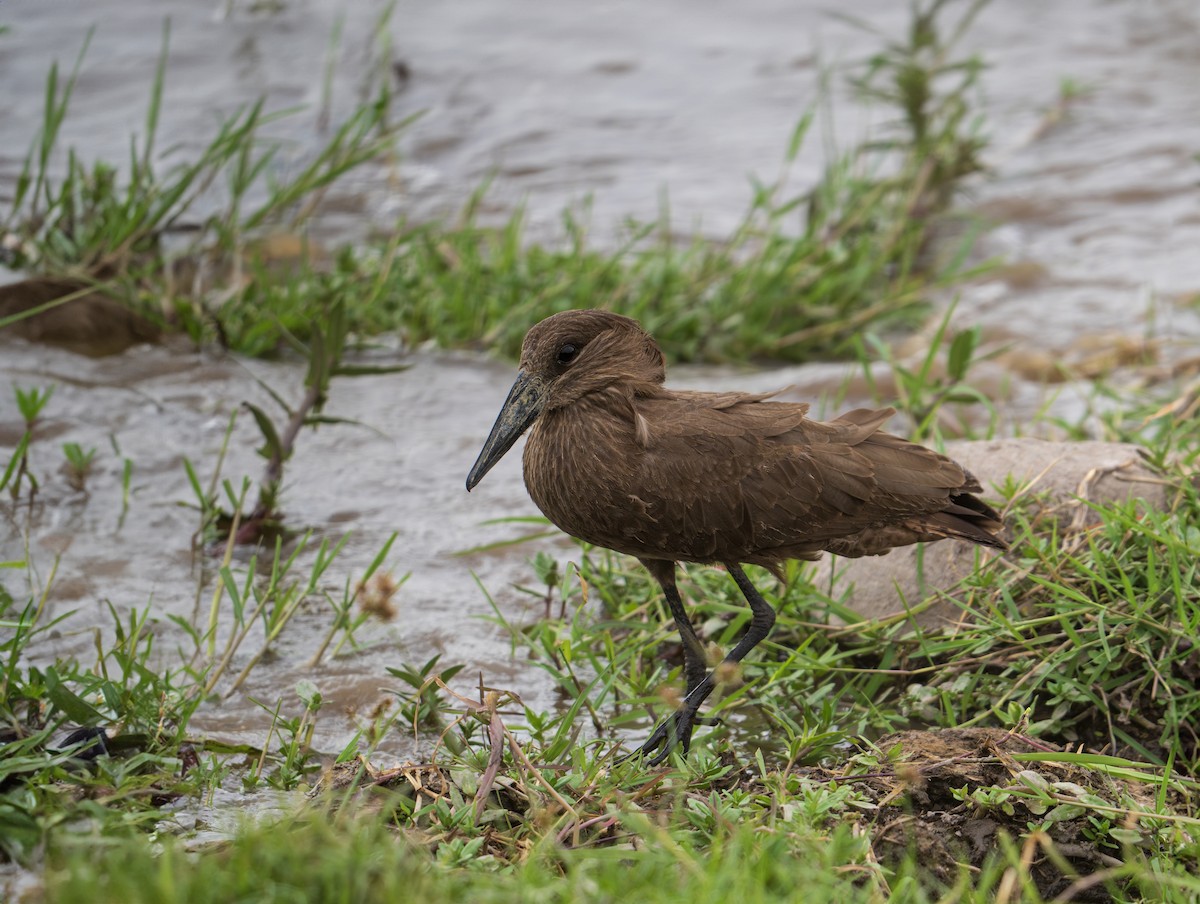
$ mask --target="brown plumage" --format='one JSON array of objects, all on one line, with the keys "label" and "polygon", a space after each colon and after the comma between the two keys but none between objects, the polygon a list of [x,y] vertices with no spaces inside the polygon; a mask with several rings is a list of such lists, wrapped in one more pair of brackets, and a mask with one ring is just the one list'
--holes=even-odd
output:
[{"label": "brown plumage", "polygon": [[688,392],[664,388],[665,366],[658,344],[631,319],[605,311],[568,311],[534,325],[524,340],[518,378],[466,482],[469,491],[528,428],[523,464],[526,486],[535,503],[560,529],[587,542],[636,556],[661,584],[684,642],[687,694],[680,709],[657,728],[640,750],[659,763],[677,743],[687,750],[699,707],[715,685],[675,584],[675,562],[723,563],[754,610],[751,627],[725,660],[738,663],[770,630],[775,614],[746,577],[739,563],[763,565],[777,574],[785,559],[815,559],[825,550],[844,556],[879,555],[897,546],[951,537],[1003,549],[1001,517],[973,494],[981,489],[974,477],[944,455],[878,430],[894,410],[855,409],[828,423],[807,418],[808,405],[770,401],[771,394]]}]

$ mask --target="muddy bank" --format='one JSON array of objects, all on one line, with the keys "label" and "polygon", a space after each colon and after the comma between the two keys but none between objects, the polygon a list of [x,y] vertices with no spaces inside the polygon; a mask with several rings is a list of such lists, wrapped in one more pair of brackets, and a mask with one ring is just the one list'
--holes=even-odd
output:
[{"label": "muddy bank", "polygon": [[[863,783],[880,808],[870,829],[876,854],[884,865],[897,865],[914,849],[934,880],[930,885],[952,886],[966,865],[979,869],[996,849],[1002,835],[1053,850],[1060,858],[1038,857],[1030,873],[1040,895],[1082,902],[1112,902],[1103,871],[1122,864],[1123,851],[1096,842],[1089,820],[1082,815],[1055,821],[1046,818],[1046,828],[1031,835],[1028,827],[1056,805],[1064,813],[1073,802],[1092,794],[1112,802],[1133,800],[1152,811],[1153,794],[1139,785],[1067,763],[1038,762],[1038,754],[1057,753],[1038,741],[995,729],[949,729],[938,731],[904,731],[880,739],[877,748],[894,756],[894,764]],[[1013,756],[1023,754],[1034,758],[1020,762]]]}]

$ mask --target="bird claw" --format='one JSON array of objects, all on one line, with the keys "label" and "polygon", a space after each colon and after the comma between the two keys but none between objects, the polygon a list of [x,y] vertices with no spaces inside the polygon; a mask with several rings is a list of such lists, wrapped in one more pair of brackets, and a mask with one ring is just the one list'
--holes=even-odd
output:
[{"label": "bird claw", "polygon": [[657,725],[643,744],[616,762],[623,763],[635,757],[651,755],[645,764],[649,766],[656,766],[664,762],[676,747],[681,747],[684,756],[689,752],[692,734],[695,727],[719,725],[723,721],[717,717],[700,717],[694,708],[686,706],[673,713]]}]

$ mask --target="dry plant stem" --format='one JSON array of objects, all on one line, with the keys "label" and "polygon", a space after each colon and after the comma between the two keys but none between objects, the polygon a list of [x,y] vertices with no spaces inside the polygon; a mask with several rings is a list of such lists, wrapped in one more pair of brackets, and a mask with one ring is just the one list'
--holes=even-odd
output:
[{"label": "dry plant stem", "polygon": [[619,818],[614,815],[604,814],[587,820],[579,824],[569,825],[562,829],[556,837],[557,843],[564,844],[569,834],[574,836],[574,844],[578,847],[578,833],[597,825],[603,825],[605,830],[619,823]]},{"label": "dry plant stem", "polygon": [[1053,899],[1052,904],[1064,904],[1068,902],[1080,900],[1083,893],[1096,886],[1120,878],[1127,869],[1123,866],[1106,869],[1102,869],[1076,879],[1057,896]]},{"label": "dry plant stem", "polygon": [[[839,331],[845,331],[848,327],[855,330],[870,323],[878,317],[895,309],[898,297],[894,297],[884,302],[879,302],[849,316],[837,324],[818,324],[779,338],[771,343],[772,348],[779,349],[805,342],[822,338],[832,339]],[[910,293],[913,301],[917,300],[920,294],[915,291]]]},{"label": "dry plant stem", "polygon": [[[321,662],[334,636],[340,627],[339,618],[335,618],[333,623],[323,639],[318,649],[309,661],[308,666],[310,669],[318,666]],[[348,605],[344,613],[348,619],[350,608]],[[358,597],[357,591],[351,601],[351,602]]]},{"label": "dry plant stem", "polygon": [[0,329],[24,319],[38,315],[91,294],[98,293],[116,286],[116,281],[93,281],[79,289],[38,305],[5,317],[0,318]]},{"label": "dry plant stem", "polygon": [[265,519],[274,516],[279,484],[282,479],[284,462],[292,455],[298,434],[305,424],[310,412],[321,404],[324,398],[324,391],[320,386],[312,385],[307,388],[305,395],[297,409],[292,413],[280,438],[279,448],[275,450],[265,469],[260,485],[259,501],[250,520]]},{"label": "dry plant stem", "polygon": [[1018,882],[1023,884],[1021,891],[1027,893],[1034,891],[1029,885],[1030,881],[1030,871],[1037,846],[1037,831],[1027,837],[1022,847],[1018,867],[1011,866],[1007,868],[1002,878],[997,891],[996,900],[997,904],[1006,904],[1013,899],[1014,892],[1018,890]]},{"label": "dry plant stem", "polygon": [[[232,658],[255,624],[272,600],[269,594],[264,596],[255,609],[243,620],[241,631],[235,631],[231,634],[225,651],[220,661],[215,667],[204,687],[205,695],[212,693],[217,683],[228,667]],[[240,674],[231,688],[226,692],[226,696],[233,693],[241,684],[269,647],[271,642],[275,639],[297,609],[303,597],[294,601],[285,614],[278,622],[274,629],[270,630],[262,648]],[[233,542],[234,533],[231,533],[229,543]]]},{"label": "dry plant stem", "polygon": [[[57,554],[54,559],[49,575],[47,577],[41,592],[38,596],[38,604],[34,618],[35,623],[41,618],[44,613],[49,593],[55,579],[61,559],[61,554]],[[25,554],[28,561],[28,549]]]},{"label": "dry plant stem", "polygon": [[249,632],[254,623],[267,605],[267,601],[263,600],[246,621],[240,632],[234,632],[231,636],[226,649],[219,662],[213,671],[204,687],[205,696],[212,693],[217,683],[227,668],[232,658]]},{"label": "dry plant stem", "polygon": [[[226,697],[232,695],[242,684],[253,669],[270,648],[271,643],[276,640],[303,600],[303,596],[298,596],[287,609],[274,628],[270,630],[261,648],[254,655],[237,677],[225,694]],[[255,611],[254,616],[247,621],[247,627],[239,638],[239,644],[246,635],[250,627],[268,603],[265,599]],[[227,657],[223,664],[227,664]]]},{"label": "dry plant stem", "polygon": [[[220,479],[220,475],[229,446],[230,439],[237,419],[236,408],[231,414],[224,433],[217,460],[208,489],[208,499],[214,498]],[[199,620],[200,607],[203,590],[203,579],[204,569],[201,567],[201,577],[197,584],[192,616],[193,623]],[[221,566],[226,567],[231,560],[232,548],[228,543]],[[203,533],[206,515],[205,506],[201,502],[201,526],[199,534]],[[236,535],[236,524],[240,516],[240,505],[238,511],[234,513],[235,521],[235,529],[231,532],[231,536]],[[209,653],[210,659],[215,651],[213,645],[216,641],[210,637],[210,648]],[[210,611],[210,632],[213,626],[213,615]],[[192,659],[193,665],[199,655],[199,648]],[[214,606],[219,601],[214,598]]]},{"label": "dry plant stem", "polygon": [[259,757],[254,770],[254,774],[256,778],[260,777],[264,766],[272,735],[275,734],[279,714],[278,705],[276,709],[272,714],[272,720],[265,740],[261,747]]},{"label": "dry plant stem", "polygon": [[[224,581],[217,579],[210,607],[208,626],[208,656],[211,660],[215,655],[217,620],[220,602],[224,595],[225,587]],[[241,499],[234,513],[231,528],[228,535],[221,564],[218,570],[228,567],[232,560],[233,547],[241,519],[242,510]]]},{"label": "dry plant stem", "polygon": [[485,695],[485,702],[490,716],[487,731],[489,746],[488,764],[480,778],[475,799],[475,820],[477,825],[483,814],[487,798],[493,786],[503,759],[503,742],[506,729],[498,714],[498,696],[493,690]]},{"label": "dry plant stem", "polygon": [[526,772],[534,777],[575,821],[579,822],[579,815],[573,806],[560,795],[549,781],[545,778],[520,747],[511,732],[505,726],[504,731],[514,755],[523,765]]},{"label": "dry plant stem", "polygon": [[237,420],[238,412],[236,408],[230,415],[218,454],[212,477],[208,489],[208,495],[211,497],[215,496],[218,486],[223,465],[228,452],[231,436]]}]

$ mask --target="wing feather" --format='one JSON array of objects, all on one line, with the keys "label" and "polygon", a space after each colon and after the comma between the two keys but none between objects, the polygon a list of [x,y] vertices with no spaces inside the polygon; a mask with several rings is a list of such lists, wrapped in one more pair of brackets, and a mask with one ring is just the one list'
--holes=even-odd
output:
[{"label": "wing feather", "polygon": [[768,401],[770,397],[690,392],[637,400],[638,415],[647,421],[649,441],[635,477],[640,498],[652,497],[663,514],[657,536],[664,556],[706,561],[735,555],[743,561],[809,557],[849,537],[891,525],[887,538],[897,542],[908,528],[896,523],[946,510],[951,515],[974,516],[979,512],[952,504],[950,496],[974,482],[958,465],[933,451],[878,430],[895,412],[891,409],[855,409],[828,423],[807,418],[808,405]]},{"label": "wing feather", "polygon": [[879,430],[894,411],[855,409],[828,423],[809,419],[807,405],[771,401],[767,395],[662,391],[646,395],[594,394],[544,416],[535,424],[526,446],[526,483],[536,502],[556,524],[577,537],[641,557],[704,562],[739,561],[773,566],[786,558],[815,558],[825,549],[848,555],[877,554],[897,545],[951,535],[986,543],[999,519],[987,506],[967,494],[979,490],[975,479],[948,458]]}]

